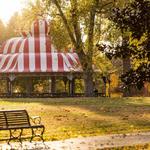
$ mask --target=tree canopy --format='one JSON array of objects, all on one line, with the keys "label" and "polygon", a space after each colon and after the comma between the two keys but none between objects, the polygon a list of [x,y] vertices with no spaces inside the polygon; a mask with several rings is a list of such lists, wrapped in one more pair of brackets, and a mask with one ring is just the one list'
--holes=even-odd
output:
[{"label": "tree canopy", "polygon": [[7,32],[6,34],[8,38],[15,36],[19,36],[19,34],[22,30],[29,31],[30,25],[32,21],[38,18],[45,17],[50,21],[50,35],[52,39],[53,44],[56,45],[57,49],[61,49],[61,51],[73,47],[78,54],[84,70],[85,88],[87,95],[92,95],[93,89],[94,89],[93,84],[94,70],[100,70],[106,75],[108,71],[113,69],[112,65],[109,60],[102,55],[98,52],[95,46],[99,41],[103,39],[103,33],[105,33],[107,29],[102,27],[109,21],[104,19],[110,14],[110,9],[114,4],[118,6],[124,3],[120,0],[115,1],[113,0],[72,0],[66,1],[62,0],[60,1],[56,0],[50,1],[52,0],[36,0],[36,1],[29,3],[26,8],[23,9],[22,14],[15,13],[11,18],[7,26]]},{"label": "tree canopy", "polygon": [[113,9],[113,12],[110,18],[115,24],[118,29],[122,32],[122,35],[125,35],[127,33],[128,37],[123,40],[121,45],[117,45],[117,46],[112,48],[108,51],[105,50],[105,53],[108,57],[110,59],[114,57],[117,58],[125,58],[129,57],[131,61],[132,65],[132,66],[129,71],[122,75],[121,78],[124,83],[125,83],[125,87],[129,87],[135,85],[139,90],[143,87],[145,82],[149,82],[150,80],[150,10],[150,1],[148,0],[135,0],[135,1],[128,5],[124,8],[119,8],[117,7]]}]

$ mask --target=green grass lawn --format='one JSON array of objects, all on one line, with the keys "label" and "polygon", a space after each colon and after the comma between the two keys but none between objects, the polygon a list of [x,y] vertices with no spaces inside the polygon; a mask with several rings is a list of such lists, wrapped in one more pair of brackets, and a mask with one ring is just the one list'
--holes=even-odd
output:
[{"label": "green grass lawn", "polygon": [[46,140],[58,140],[76,137],[92,136],[99,135],[118,133],[139,132],[146,131],[150,131],[150,98],[144,98],[139,98],[71,98],[45,99],[47,98],[39,99],[29,99],[31,98],[23,99],[0,99],[0,110],[25,109],[29,112],[30,116],[41,116],[42,122],[46,127],[46,131],[44,136]]}]

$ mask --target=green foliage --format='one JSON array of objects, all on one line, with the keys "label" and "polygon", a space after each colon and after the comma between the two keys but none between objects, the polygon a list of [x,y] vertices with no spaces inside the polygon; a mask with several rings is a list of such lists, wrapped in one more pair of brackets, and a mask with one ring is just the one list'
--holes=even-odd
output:
[{"label": "green foliage", "polygon": [[13,82],[13,92],[16,93],[25,93],[26,91],[25,92],[26,88],[26,79],[22,77],[21,79],[21,77],[19,78],[20,77],[16,78]]},{"label": "green foliage", "polygon": [[45,6],[43,2],[41,1],[43,0],[37,0],[33,1],[29,1],[26,5],[26,7],[22,10],[21,17],[20,27],[21,27],[23,31],[29,32],[30,31],[30,27],[32,23],[35,19],[44,18],[48,17],[47,16],[45,9]]},{"label": "green foliage", "polygon": [[6,93],[7,89],[7,84],[6,80],[0,80],[0,86],[1,84],[0,89],[0,93]]},{"label": "green foliage", "polygon": [[122,9],[118,8],[115,8],[110,18],[116,25],[118,29],[120,29],[122,33],[129,32],[130,34],[130,40],[128,39],[124,39],[122,43],[122,45],[119,45],[109,51],[105,51],[106,55],[111,59],[113,57],[118,58],[130,58],[133,63],[132,65],[135,65],[127,72],[121,77],[123,82],[125,83],[125,87],[129,88],[131,86],[136,85],[137,88],[140,89],[145,85],[143,84],[147,81],[150,82],[150,29],[150,1],[146,0],[135,0],[129,5]]},{"label": "green foliage", "polygon": [[83,79],[76,79],[75,82],[75,93],[84,93],[84,83]]},{"label": "green foliage", "polygon": [[6,37],[5,36],[6,28],[2,21],[0,19],[0,45],[1,45],[3,41],[4,41]]},{"label": "green foliage", "polygon": [[44,77],[42,78],[38,77],[40,78],[33,78],[33,82],[32,80],[33,86],[33,92],[38,93],[46,93],[50,91],[50,88],[49,79],[45,77],[44,79]]},{"label": "green foliage", "polygon": [[[95,46],[99,41],[103,39],[108,40],[107,36],[108,32],[112,34],[108,37],[112,37],[114,32],[111,32],[113,29],[112,27],[110,30],[107,29],[112,26],[108,19],[105,19],[105,17],[110,15],[110,10],[113,5],[123,5],[124,2],[120,1],[106,0],[101,1],[95,0],[77,0],[79,1],[73,0],[68,1],[64,0],[36,0],[28,3],[25,9],[24,8],[21,15],[16,13],[10,20],[8,24],[7,31],[7,37],[18,36],[21,31],[29,31],[30,26],[33,20],[44,17],[48,19],[50,23],[50,35],[53,43],[58,50],[65,51],[73,47],[79,55],[81,63],[83,67],[84,72],[89,75],[89,72],[94,72],[92,66],[95,65],[97,70],[99,69],[103,74],[107,74],[113,70],[114,70],[110,61],[98,53],[98,56],[95,56],[96,50]],[[90,87],[86,88],[90,91],[93,91],[89,88],[93,89],[92,84],[92,80],[93,74],[90,74],[91,79],[86,82],[91,81]],[[62,15],[57,7],[59,6],[62,11]],[[64,17],[67,20],[64,24]],[[105,27],[108,23],[108,28]],[[58,5],[55,3],[58,2]]]},{"label": "green foliage", "polygon": [[17,13],[18,12],[14,13],[12,17],[10,19],[7,25],[6,31],[6,35],[7,39],[11,38],[12,37],[20,36],[20,28],[21,30],[20,25],[21,19],[19,14]]},{"label": "green foliage", "polygon": [[65,28],[63,23],[61,21],[59,17],[55,18],[55,19],[51,21],[50,26],[50,35],[52,39],[53,44],[55,45],[59,52],[60,51],[66,51],[71,48],[72,48],[71,42],[67,32]]}]

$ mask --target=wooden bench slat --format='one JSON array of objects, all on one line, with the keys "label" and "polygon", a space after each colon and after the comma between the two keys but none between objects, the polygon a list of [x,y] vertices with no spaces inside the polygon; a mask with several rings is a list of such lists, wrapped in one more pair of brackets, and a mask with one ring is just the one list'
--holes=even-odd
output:
[{"label": "wooden bench slat", "polygon": [[20,115],[27,115],[23,113],[5,113],[8,115],[13,115],[11,116],[15,115],[19,116]]},{"label": "wooden bench slat", "polygon": [[0,116],[0,119],[6,118],[4,116]]},{"label": "wooden bench slat", "polygon": [[7,120],[8,124],[11,123],[12,123],[14,122],[14,123],[16,122],[20,123],[18,122],[25,122],[29,124],[27,120],[20,120],[16,119],[15,122],[13,120]]},{"label": "wooden bench slat", "polygon": [[24,124],[28,124],[29,126],[29,123],[27,122],[21,121],[23,122],[8,122],[8,125],[14,124],[18,124],[18,125],[23,123]]},{"label": "wooden bench slat", "polygon": [[[13,119],[9,118],[8,117],[7,121],[12,121],[15,122],[17,120],[18,121],[22,121],[23,120],[28,122],[28,119],[18,118],[11,118]],[[14,120],[15,120],[15,121],[14,121]]]},{"label": "wooden bench slat", "polygon": [[8,126],[14,124],[19,124],[17,125],[21,124],[25,124],[30,125],[26,122],[10,122],[9,121]]},{"label": "wooden bench slat", "polygon": [[1,121],[0,124],[1,125],[6,124],[6,122],[5,121]]},{"label": "wooden bench slat", "polygon": [[26,120],[28,120],[28,118],[22,117],[17,117],[15,118],[14,116],[13,118],[9,117],[11,118],[7,117],[7,120],[14,120],[14,117],[16,121],[17,120],[23,120],[21,119]]},{"label": "wooden bench slat", "polygon": [[1,118],[0,119],[1,120],[5,120],[5,117]]},{"label": "wooden bench slat", "polygon": [[17,119],[22,118],[27,118],[27,116],[7,116],[8,120],[10,118],[19,118]]},{"label": "wooden bench slat", "polygon": [[6,128],[7,126],[8,125],[4,125],[0,126],[0,128]]},{"label": "wooden bench slat", "polygon": [[0,120],[0,124],[1,124],[5,123],[6,125],[6,121],[4,120]]},{"label": "wooden bench slat", "polygon": [[15,113],[11,114],[12,113],[5,113],[9,116],[23,116],[21,115],[28,116],[26,114],[22,113],[17,113],[19,114]]},{"label": "wooden bench slat", "polygon": [[23,118],[26,119],[27,119],[25,116],[21,117],[22,116],[18,116],[16,117],[7,117],[7,119],[18,119],[18,120]]},{"label": "wooden bench slat", "polygon": [[17,119],[22,118],[27,118],[27,116],[7,116],[8,120],[10,118],[19,118]]},{"label": "wooden bench slat", "polygon": [[6,112],[6,114],[14,115],[15,113],[16,115],[23,114],[27,114],[24,112]]},{"label": "wooden bench slat", "polygon": [[23,121],[28,122],[28,120],[22,119],[15,119],[15,121],[12,119],[8,119],[7,122],[14,122],[18,121],[19,122]]}]

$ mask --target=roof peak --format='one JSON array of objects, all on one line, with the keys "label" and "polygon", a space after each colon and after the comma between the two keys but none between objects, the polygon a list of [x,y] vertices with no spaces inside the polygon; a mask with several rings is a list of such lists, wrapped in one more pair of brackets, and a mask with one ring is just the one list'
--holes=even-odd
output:
[{"label": "roof peak", "polygon": [[36,36],[47,35],[48,33],[48,24],[46,20],[44,19],[37,19],[32,23],[31,28],[31,34],[32,36]]}]

